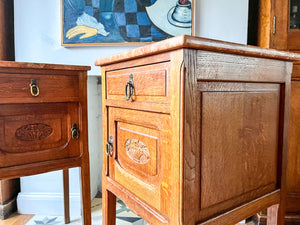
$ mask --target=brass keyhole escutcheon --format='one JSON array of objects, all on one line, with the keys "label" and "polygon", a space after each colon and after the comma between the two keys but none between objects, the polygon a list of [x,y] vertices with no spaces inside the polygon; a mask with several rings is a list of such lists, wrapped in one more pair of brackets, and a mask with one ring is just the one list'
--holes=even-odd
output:
[{"label": "brass keyhole escutcheon", "polygon": [[77,124],[73,124],[71,130],[71,135],[74,140],[78,140],[80,135],[79,128],[78,130]]},{"label": "brass keyhole escutcheon", "polygon": [[32,79],[30,85],[30,89],[31,95],[35,97],[39,96],[39,89],[37,81],[34,79]]},{"label": "brass keyhole escutcheon", "polygon": [[106,152],[105,152],[107,156],[112,156],[113,150],[113,138],[111,134],[109,137],[109,140],[106,144]]}]

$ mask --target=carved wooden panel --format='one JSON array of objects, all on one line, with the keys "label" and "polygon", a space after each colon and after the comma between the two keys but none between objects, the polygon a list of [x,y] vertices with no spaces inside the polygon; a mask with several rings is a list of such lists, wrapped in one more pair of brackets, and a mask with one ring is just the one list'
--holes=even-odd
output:
[{"label": "carved wooden panel", "polygon": [[147,146],[141,141],[137,139],[131,138],[130,138],[126,140],[124,147],[127,154],[130,159],[139,164],[147,164],[150,159],[150,154]]},{"label": "carved wooden panel", "polygon": [[129,171],[142,179],[145,176],[153,176],[157,175],[157,160],[159,148],[159,131],[151,128],[139,125],[134,125],[122,122],[119,122],[117,126],[117,135],[118,153],[117,157],[120,164],[124,169]]},{"label": "carved wooden panel", "polygon": [[46,124],[40,123],[36,123],[32,124],[24,125],[17,129],[15,133],[16,138],[22,141],[38,141],[43,140],[49,137],[53,132],[53,128],[50,126]]},{"label": "carved wooden panel", "polygon": [[167,175],[170,171],[167,169],[168,163],[163,159],[168,158],[166,148],[166,143],[163,142],[163,137],[167,138],[167,130],[169,118],[167,115],[122,109],[109,108],[109,134],[113,135],[114,150],[109,162],[111,166],[109,171],[110,177],[130,191],[134,190],[136,195],[155,208],[165,211],[169,207],[162,200],[164,195],[169,194],[167,189],[169,185],[166,179]]}]

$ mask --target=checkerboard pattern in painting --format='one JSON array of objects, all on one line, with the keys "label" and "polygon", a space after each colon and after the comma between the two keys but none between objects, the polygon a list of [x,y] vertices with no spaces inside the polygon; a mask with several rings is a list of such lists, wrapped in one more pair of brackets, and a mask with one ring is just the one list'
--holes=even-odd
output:
[{"label": "checkerboard pattern in painting", "polygon": [[158,41],[166,39],[166,35],[156,29],[150,21],[147,15],[145,7],[153,4],[157,0],[114,0],[114,15],[115,21],[119,28],[120,35],[128,42],[149,42]]}]

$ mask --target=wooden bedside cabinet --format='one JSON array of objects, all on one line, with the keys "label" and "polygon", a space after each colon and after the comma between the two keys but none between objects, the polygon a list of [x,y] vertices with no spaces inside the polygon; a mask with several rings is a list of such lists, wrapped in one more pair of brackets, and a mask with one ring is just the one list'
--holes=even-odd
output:
[{"label": "wooden bedside cabinet", "polygon": [[6,179],[58,170],[64,170],[64,187],[66,210],[66,222],[68,222],[68,168],[75,167],[81,167],[82,200],[84,224],[87,225],[91,224],[91,208],[89,164],[87,128],[87,92],[86,87],[87,71],[91,67],[78,66],[43,64],[10,62],[0,61],[0,68],[0,179]]},{"label": "wooden bedside cabinet", "polygon": [[[299,59],[300,55],[187,36],[180,36],[99,60],[94,63],[100,66],[103,79],[103,135],[104,140],[103,193],[103,225],[115,225],[115,215],[116,197],[120,198],[127,206],[151,224],[189,225],[200,224],[234,224],[267,207],[279,216],[273,221],[269,220],[269,224],[282,224],[285,205],[286,181],[286,167],[289,113],[290,79],[292,68],[292,60]],[[279,211],[274,210],[280,204]]]}]

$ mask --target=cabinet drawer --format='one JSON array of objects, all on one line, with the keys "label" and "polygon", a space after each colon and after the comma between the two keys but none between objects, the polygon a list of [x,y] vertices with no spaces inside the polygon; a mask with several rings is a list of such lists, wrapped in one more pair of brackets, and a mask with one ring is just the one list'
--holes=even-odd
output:
[{"label": "cabinet drawer", "polygon": [[23,102],[33,102],[50,101],[55,102],[57,101],[68,100],[79,97],[79,80],[78,76],[74,75],[44,75],[34,74],[30,75],[26,74],[0,74],[0,101],[6,99],[6,102],[18,102],[18,99],[23,99],[22,103]]},{"label": "cabinet drawer", "polygon": [[79,117],[78,103],[53,103],[45,104],[16,104],[0,105],[0,167],[5,167],[10,166],[63,158],[75,157],[80,155],[79,140],[75,140],[72,138],[71,129],[74,123],[80,128]]},{"label": "cabinet drawer", "polygon": [[[133,83],[133,92],[131,97],[129,101],[133,102],[144,102],[167,103],[169,100],[169,84],[170,80],[169,71],[169,63],[167,62],[165,63],[160,63],[152,65],[141,66],[137,67],[124,69],[120,70],[110,71],[106,73],[106,98],[112,100],[119,100],[126,101],[125,93],[126,91],[126,85],[131,79]],[[129,96],[129,88],[127,85],[127,96]]]}]

